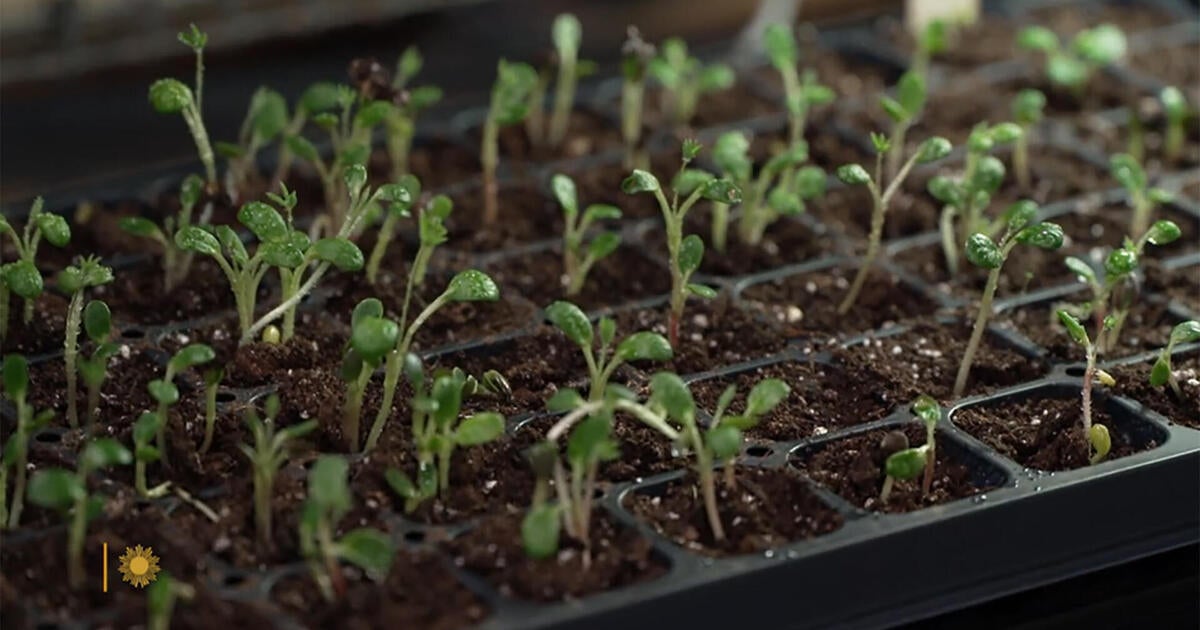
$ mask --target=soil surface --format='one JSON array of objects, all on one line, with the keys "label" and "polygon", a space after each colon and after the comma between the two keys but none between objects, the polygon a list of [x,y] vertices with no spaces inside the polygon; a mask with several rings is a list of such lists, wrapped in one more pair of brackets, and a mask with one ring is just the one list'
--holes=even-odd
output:
[{"label": "soil surface", "polygon": [[[1072,294],[1060,301],[1040,302],[1025,306],[1013,311],[999,313],[993,320],[999,327],[1014,330],[1045,350],[1048,359],[1058,362],[1082,362],[1087,358],[1083,348],[1072,341],[1059,321],[1056,312],[1059,308],[1087,301],[1087,296],[1083,294]],[[1141,300],[1130,310],[1116,346],[1103,351],[1103,357],[1116,358],[1161,348],[1165,343],[1172,327],[1177,321],[1164,305]],[[1089,320],[1085,325],[1091,336],[1095,337],[1095,327]]]},{"label": "soil surface", "polygon": [[1148,381],[1153,362],[1125,364],[1105,368],[1117,382],[1111,389],[1117,395],[1134,400],[1172,422],[1194,428],[1200,428],[1200,357],[1193,352],[1190,356],[1175,356],[1172,361],[1172,370],[1180,391],[1177,395],[1170,386],[1153,387]]}]

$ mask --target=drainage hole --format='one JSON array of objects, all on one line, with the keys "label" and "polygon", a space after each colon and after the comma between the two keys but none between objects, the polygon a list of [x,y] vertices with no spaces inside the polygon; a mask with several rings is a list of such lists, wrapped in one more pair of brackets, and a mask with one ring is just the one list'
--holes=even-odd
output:
[{"label": "drainage hole", "polygon": [[218,391],[216,398],[217,402],[226,403],[236,400],[236,397],[234,393],[226,391]]},{"label": "drainage hole", "polygon": [[772,451],[770,447],[762,445],[752,445],[746,449],[746,454],[751,457],[761,458],[769,456]]},{"label": "drainage hole", "polygon": [[404,540],[410,543],[421,543],[425,541],[426,537],[426,533],[421,530],[410,530],[412,531],[405,532],[403,536]]},{"label": "drainage hole", "polygon": [[124,328],[121,333],[121,337],[127,339],[139,339],[144,338],[146,334],[144,330],[140,328]]},{"label": "drainage hole", "polygon": [[231,573],[224,576],[223,581],[224,586],[235,587],[245,583],[246,579],[246,575],[242,573]]},{"label": "drainage hole", "polygon": [[61,442],[62,436],[60,433],[47,431],[39,433],[35,436],[35,440],[42,443],[52,444]]},{"label": "drainage hole", "polygon": [[1076,377],[1082,377],[1085,372],[1085,368],[1080,366],[1067,367],[1065,371],[1068,375]]}]

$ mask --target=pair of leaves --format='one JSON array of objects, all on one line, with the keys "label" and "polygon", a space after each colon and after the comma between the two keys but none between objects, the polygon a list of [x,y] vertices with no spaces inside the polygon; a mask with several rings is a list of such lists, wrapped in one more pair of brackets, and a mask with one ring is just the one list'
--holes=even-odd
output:
[{"label": "pair of leaves", "polygon": [[[395,347],[400,335],[399,325],[395,321],[385,318],[382,302],[375,298],[368,298],[361,301],[355,308],[352,314],[350,345],[356,355],[372,366],[377,366],[387,354]],[[357,377],[356,370],[353,376]]]},{"label": "pair of leaves", "polygon": [[77,264],[66,268],[59,272],[57,283],[62,291],[68,294],[74,294],[85,288],[99,286],[111,282],[114,278],[111,268],[101,264],[97,257],[89,257],[82,260]]},{"label": "pair of leaves", "polygon": [[887,96],[880,97],[880,104],[884,111],[894,122],[901,123],[910,122],[918,116],[925,105],[927,93],[924,78],[916,72],[910,71],[902,75],[898,81],[895,91],[895,97]]},{"label": "pair of leaves", "polygon": [[497,79],[492,89],[490,115],[498,125],[505,126],[515,124],[524,119],[528,112],[530,94],[538,81],[537,72],[526,63],[514,63],[501,59],[498,64]]},{"label": "pair of leaves", "polygon": [[41,295],[44,290],[44,281],[41,273],[33,262],[26,260],[20,260],[0,266],[0,280],[14,293],[27,300],[34,299]]}]

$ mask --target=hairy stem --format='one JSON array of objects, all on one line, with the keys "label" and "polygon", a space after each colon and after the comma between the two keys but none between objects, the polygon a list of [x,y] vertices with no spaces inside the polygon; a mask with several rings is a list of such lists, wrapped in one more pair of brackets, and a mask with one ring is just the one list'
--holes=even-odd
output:
[{"label": "hairy stem", "polygon": [[342,428],[348,451],[353,453],[358,451],[358,446],[361,412],[366,387],[373,370],[365,363],[360,369],[359,374],[352,385],[348,387],[346,402],[343,411]]},{"label": "hairy stem", "polygon": [[635,80],[625,80],[623,84],[621,107],[621,127],[625,146],[624,163],[624,168],[629,171],[636,167],[636,156],[641,134],[641,115],[643,107],[644,89],[644,82]]},{"label": "hairy stem", "polygon": [[845,314],[854,304],[872,268],[880,246],[886,213],[886,207],[878,196],[877,189],[872,184],[871,188],[874,199],[874,210],[872,214],[870,234],[867,252],[862,261],[849,290],[838,308],[838,314]]},{"label": "hairy stem", "polygon": [[214,383],[206,387],[205,392],[205,433],[203,441],[199,451],[202,455],[208,452],[211,446],[215,427],[218,384]]},{"label": "hairy stem", "polygon": [[397,215],[389,212],[380,227],[375,244],[370,255],[365,272],[368,283],[374,286],[377,280],[378,272],[386,250],[392,239],[398,219]]},{"label": "hairy stem", "polygon": [[[987,322],[992,312],[992,305],[999,278],[1001,271],[1001,267],[996,267],[990,271],[981,299],[978,313],[974,322],[972,333],[958,370],[953,391],[953,398],[960,398],[964,392],[971,367],[985,330]],[[1006,247],[1005,254],[1010,249]]]},{"label": "hairy stem", "polygon": [[[72,518],[69,531],[68,550],[68,566],[69,584],[74,589],[80,588],[84,581],[83,551],[86,535],[87,513],[87,492],[82,492],[74,501]],[[81,480],[86,486],[86,476]]]},{"label": "hairy stem", "polygon": [[952,278],[958,275],[960,255],[958,249],[954,223],[958,212],[957,208],[951,205],[945,205],[942,210],[939,221],[941,240],[948,275]]},{"label": "hairy stem", "polygon": [[498,124],[490,115],[484,123],[481,154],[484,206],[483,224],[489,226],[494,225],[498,217],[498,189],[496,181],[496,171],[498,159]]},{"label": "hairy stem", "polygon": [[[14,529],[20,524],[20,517],[23,510],[23,500],[26,484],[28,449],[28,441],[27,428],[29,420],[27,419],[18,423],[18,427],[15,437],[17,441],[16,448],[16,460],[12,464],[15,470],[15,475],[13,493],[7,516],[7,525],[9,529]],[[0,491],[6,491],[6,486],[0,485]],[[26,409],[23,413],[30,414],[31,410]],[[0,495],[0,500],[4,499]]]},{"label": "hairy stem", "polygon": [[77,341],[83,306],[83,290],[78,290],[72,296],[69,305],[65,329],[64,354],[65,371],[67,390],[67,419],[71,428],[78,428],[77,395],[77,361],[78,345]]},{"label": "hairy stem", "polygon": [[1013,155],[1013,164],[1019,188],[1024,191],[1028,191],[1031,187],[1031,177],[1029,165],[1028,144],[1028,135],[1030,130],[1027,127],[1020,136],[1015,141]]},{"label": "hairy stem", "polygon": [[552,115],[549,127],[549,144],[554,147],[560,146],[565,137],[567,131],[575,93],[577,75],[576,66],[575,51],[569,48],[563,52],[568,53],[560,61]]}]

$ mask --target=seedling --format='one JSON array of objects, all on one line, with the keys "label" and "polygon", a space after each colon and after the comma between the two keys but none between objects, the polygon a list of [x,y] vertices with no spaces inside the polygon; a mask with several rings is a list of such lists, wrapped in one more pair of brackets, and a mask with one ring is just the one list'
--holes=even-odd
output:
[{"label": "seedling", "polygon": [[142,413],[134,424],[132,431],[132,437],[134,446],[135,480],[135,488],[139,496],[146,498],[156,498],[165,496],[171,486],[171,481],[166,481],[152,488],[148,485],[146,469],[148,465],[161,460],[165,451],[161,448],[152,444],[165,425],[165,416],[155,412],[146,411]]},{"label": "seedling", "polygon": [[[4,357],[2,366],[4,393],[13,402],[16,413],[16,424],[13,432],[5,443],[0,458],[0,527],[16,528],[20,523],[26,485],[29,440],[36,431],[47,424],[53,415],[53,410],[48,409],[36,412],[27,400],[29,382],[27,361],[22,355],[11,354]],[[14,486],[11,503],[7,499],[9,469],[15,471]]]},{"label": "seedling", "polygon": [[420,71],[424,61],[416,46],[410,46],[399,57],[391,88],[396,92],[392,114],[385,119],[386,142],[392,170],[391,180],[399,182],[403,176],[409,173],[409,157],[418,115],[441,100],[443,93],[441,89],[433,85],[409,86],[410,82]]},{"label": "seedling", "polygon": [[0,264],[0,340],[7,338],[11,292],[24,299],[23,322],[27,325],[32,322],[36,300],[44,289],[43,277],[36,265],[36,257],[39,243],[42,238],[57,247],[63,247],[70,241],[70,229],[65,219],[56,214],[43,211],[44,201],[38,196],[32,205],[21,234],[8,222],[6,217],[0,216],[0,233],[8,235],[16,251],[17,261]]},{"label": "seedling", "polygon": [[[648,171],[636,169],[622,183],[622,190],[627,194],[652,193],[657,200],[664,218],[672,286],[670,302],[669,338],[673,347],[678,347],[679,327],[687,297],[692,294],[708,298],[715,297],[716,291],[707,286],[689,283],[690,276],[699,268],[704,252],[703,240],[697,235],[683,236],[683,224],[687,213],[700,198],[727,204],[736,204],[742,202],[742,191],[735,183],[727,179],[717,179],[705,173],[687,170],[687,166],[698,154],[701,149],[700,142],[690,139],[682,143],[682,165],[673,188],[672,197],[669,202],[658,179]],[[689,184],[693,187],[681,203],[680,196]],[[700,174],[689,178],[688,174]]]},{"label": "seedling", "polygon": [[970,339],[958,370],[953,392],[955,398],[961,397],[964,392],[973,360],[992,312],[992,305],[1002,267],[1012,250],[1019,244],[1031,245],[1046,250],[1056,250],[1062,246],[1064,235],[1060,225],[1046,222],[1040,223],[1033,222],[1039,209],[1033,201],[1023,200],[1011,205],[1003,216],[1004,232],[997,243],[985,233],[975,233],[966,242],[965,248],[967,260],[976,266],[989,271]]},{"label": "seedling", "polygon": [[364,569],[372,578],[379,579],[389,572],[395,551],[392,541],[385,533],[366,527],[351,530],[339,539],[334,538],[338,522],[350,511],[351,495],[347,482],[348,464],[343,457],[322,454],[311,468],[308,479],[308,497],[304,507],[299,527],[301,552],[323,596],[330,602],[345,594],[346,586],[338,561],[343,560]]},{"label": "seedling", "polygon": [[1125,56],[1127,49],[1126,37],[1118,27],[1108,23],[1078,32],[1066,48],[1051,29],[1040,26],[1027,27],[1018,33],[1016,43],[1021,48],[1045,54],[1045,71],[1048,79],[1054,85],[1068,89],[1078,98],[1082,97],[1084,91],[1096,70],[1119,61]]},{"label": "seedling", "polygon": [[416,355],[410,354],[405,357],[405,375],[414,393],[412,403],[412,437],[418,460],[416,474],[412,477],[397,469],[390,469],[385,473],[386,479],[394,491],[405,499],[405,511],[410,513],[426,500],[438,496],[445,497],[449,489],[451,457],[455,448],[477,446],[491,442],[504,435],[505,417],[496,412],[481,412],[460,419],[460,412],[466,380],[461,372],[436,373],[427,381],[420,359]]},{"label": "seedling", "polygon": [[[886,504],[896,481],[914,479],[923,472],[922,497],[927,497],[931,490],[936,458],[936,427],[942,412],[939,404],[931,397],[923,395],[915,400],[911,406],[912,411],[926,426],[926,440],[922,446],[913,448],[906,447],[890,454],[885,461],[885,479],[880,495],[880,501]],[[905,437],[902,432],[898,436]]]},{"label": "seedling", "polygon": [[871,134],[877,156],[874,180],[860,164],[842,165],[837,171],[838,178],[848,185],[865,185],[871,193],[873,206],[868,248],[849,290],[838,308],[838,313],[845,314],[854,304],[878,253],[889,203],[915,164],[932,162],[944,157],[952,150],[949,141],[940,137],[933,137],[924,141],[885,188],[882,179],[882,160],[894,142],[879,134]]},{"label": "seedling", "polygon": [[[290,170],[296,156],[292,149],[292,145],[297,145],[307,154],[310,143],[304,140],[293,140],[293,137],[298,137],[308,122],[321,114],[330,112],[338,108],[339,99],[342,93],[337,84],[326,82],[318,82],[309,86],[298,100],[291,118],[282,134],[283,140],[279,145],[276,169],[271,181],[272,187],[283,181]],[[327,117],[322,117],[322,121],[327,121]]]},{"label": "seedling", "polygon": [[687,126],[694,116],[699,99],[702,95],[729,89],[736,79],[732,68],[720,63],[706,65],[696,58],[689,56],[687,45],[681,38],[670,38],[662,43],[658,56],[650,60],[647,70],[662,87],[661,108],[674,126]]},{"label": "seedling", "polygon": [[555,174],[551,181],[552,190],[564,213],[563,254],[563,267],[566,283],[566,295],[571,296],[579,294],[593,265],[600,260],[612,254],[621,245],[620,233],[605,231],[594,236],[584,250],[584,239],[593,223],[602,220],[614,220],[622,218],[620,208],[606,204],[590,204],[581,214],[575,184],[571,178],[562,174]]},{"label": "seedling", "polygon": [[29,497],[32,502],[42,507],[59,511],[68,521],[68,575],[70,587],[77,589],[82,587],[85,579],[83,556],[87,522],[100,514],[104,506],[104,498],[90,494],[87,481],[91,473],[108,467],[131,464],[132,457],[129,451],[117,441],[109,438],[100,438],[87,443],[77,459],[77,470],[73,472],[60,468],[46,468],[35,471],[29,481]]},{"label": "seedling", "polygon": [[582,37],[582,28],[578,19],[570,13],[557,15],[552,26],[552,36],[557,54],[558,70],[553,109],[550,121],[548,140],[551,146],[560,146],[566,135],[570,114],[573,106],[578,75],[578,51]]},{"label": "seedling", "polygon": [[1109,169],[1111,175],[1127,190],[1129,202],[1133,210],[1130,226],[1130,234],[1144,234],[1150,226],[1151,217],[1156,204],[1166,203],[1172,200],[1173,196],[1169,191],[1149,185],[1146,172],[1134,157],[1128,154],[1117,154],[1110,158]]},{"label": "seedling", "polygon": [[734,459],[741,449],[742,431],[757,425],[763,417],[777,406],[790,394],[790,389],[783,380],[775,379],[766,379],[755,384],[747,399],[745,411],[740,415],[728,415],[727,412],[737,393],[736,385],[729,385],[719,398],[705,440],[717,460],[723,466],[725,486],[731,490],[736,486]]},{"label": "seedling", "polygon": [[109,340],[111,335],[111,313],[105,302],[93,299],[85,308],[83,314],[84,331],[94,347],[91,357],[82,357],[78,359],[78,369],[87,391],[86,424],[90,430],[98,413],[101,388],[107,377],[108,360],[117,354],[119,346]]},{"label": "seedling", "polygon": [[359,444],[359,431],[363,399],[370,377],[383,361],[386,356],[395,346],[401,330],[396,322],[385,318],[382,303],[376,298],[366,298],[356,306],[352,315],[352,330],[343,361],[341,371],[342,378],[348,383],[343,410],[342,430],[349,452],[357,451]]},{"label": "seedling", "polygon": [[1152,386],[1157,387],[1169,385],[1176,398],[1183,400],[1183,393],[1172,369],[1171,360],[1171,355],[1177,345],[1192,343],[1200,341],[1200,321],[1192,320],[1178,323],[1172,330],[1168,338],[1168,342],[1160,352],[1151,370],[1149,381]]},{"label": "seedling", "polygon": [[1020,91],[1014,99],[1012,106],[1013,121],[1020,127],[1021,131],[1014,140],[1013,159],[1013,166],[1019,187],[1023,190],[1028,191],[1032,184],[1029,165],[1029,146],[1034,129],[1043,118],[1046,101],[1046,97],[1041,91],[1034,89],[1025,89]]},{"label": "seedling", "polygon": [[1181,90],[1174,86],[1167,86],[1160,91],[1159,98],[1163,107],[1166,120],[1166,127],[1164,145],[1164,157],[1167,162],[1173,163],[1177,161],[1182,153],[1185,141],[1185,126],[1188,118],[1194,114]]},{"label": "seedling", "polygon": [[166,448],[165,428],[169,420],[169,407],[178,402],[180,395],[178,388],[174,383],[175,377],[187,369],[213,361],[216,356],[212,348],[204,344],[192,344],[182,348],[168,361],[163,378],[152,380],[147,387],[150,394],[158,404],[155,414],[160,418],[155,432],[156,438],[156,447],[164,464],[169,464],[169,454]]},{"label": "seedling", "polygon": [[815,72],[807,70],[801,75],[797,70],[799,55],[798,45],[791,27],[781,23],[776,23],[767,27],[763,34],[764,47],[772,64],[780,73],[784,88],[785,102],[789,117],[789,145],[794,148],[803,142],[808,113],[814,107],[832,102],[836,96],[832,89],[817,82]]},{"label": "seedling", "polygon": [[638,151],[642,132],[642,115],[644,107],[645,80],[651,60],[655,59],[656,51],[654,46],[644,41],[636,27],[631,25],[627,29],[627,37],[621,48],[622,97],[621,104],[621,122],[622,136],[625,144],[624,167],[630,171],[639,165]]},{"label": "seedling", "polygon": [[490,226],[496,222],[498,214],[498,190],[495,173],[498,163],[498,136],[500,127],[521,123],[529,112],[529,97],[538,80],[537,74],[529,64],[513,63],[501,59],[498,65],[496,81],[492,88],[490,106],[484,123],[481,144],[481,162],[483,170],[484,224]]},{"label": "seedling", "polygon": [[[366,268],[366,276],[368,283],[375,286],[378,276],[378,272],[386,251],[395,235],[395,231],[400,220],[410,218],[412,207],[421,196],[421,183],[414,175],[402,175],[397,181],[397,185],[407,191],[407,199],[389,204],[376,238],[376,242],[369,257]],[[425,212],[448,215],[452,206],[448,198],[440,196],[430,201]],[[444,221],[445,216],[439,218]]]},{"label": "seedling", "polygon": [[[1072,339],[1086,350],[1087,359],[1081,395],[1082,413],[1082,425],[1085,444],[1090,454],[1089,463],[1094,465],[1103,459],[1111,449],[1111,440],[1107,427],[1101,424],[1094,424],[1092,413],[1093,381],[1099,379],[1102,384],[1111,386],[1116,383],[1110,374],[1096,367],[1098,351],[1096,346],[1089,337],[1085,329],[1078,319],[1064,308],[1057,311],[1058,317]],[[1100,333],[1111,328],[1111,320],[1105,317]]]},{"label": "seedling", "polygon": [[[880,98],[880,105],[892,122],[892,128],[887,150],[887,177],[892,180],[903,179],[898,176],[906,147],[907,130],[921,117],[927,98],[927,91],[924,77],[910,70],[900,77],[894,91],[895,98],[885,95]],[[876,151],[879,146],[876,142]]]},{"label": "seedling", "polygon": [[213,194],[219,189],[216,172],[214,153],[204,123],[202,113],[203,79],[204,70],[203,51],[207,41],[207,35],[191,23],[188,31],[177,34],[179,41],[192,49],[196,57],[196,66],[194,90],[175,78],[164,78],[156,80],[149,88],[149,100],[153,108],[160,113],[169,114],[180,114],[189,128],[201,160],[204,166],[208,191]]},{"label": "seedling", "polygon": [[[616,323],[612,318],[602,317],[598,324],[598,334],[594,333],[592,324],[580,308],[570,302],[556,301],[545,309],[547,319],[564,333],[568,339],[580,347],[588,368],[590,385],[589,400],[596,401],[603,398],[609,379],[620,365],[629,361],[668,361],[674,356],[669,342],[659,334],[645,331],[632,334],[615,345]],[[594,341],[599,341],[599,350],[593,350]]]},{"label": "seedling", "polygon": [[203,373],[203,377],[205,396],[205,435],[199,451],[200,456],[206,454],[210,448],[212,443],[217,413],[217,401],[220,383],[224,375],[224,368],[220,366],[216,366],[206,369]]},{"label": "seedling", "polygon": [[188,584],[177,580],[168,572],[160,571],[154,580],[146,588],[147,630],[169,630],[175,605],[178,600],[191,601],[195,596],[195,588]]},{"label": "seedling", "polygon": [[[151,239],[160,245],[162,251],[163,285],[164,293],[169,293],[188,277],[194,254],[176,245],[175,235],[192,225],[192,216],[204,193],[204,182],[199,176],[192,174],[183,180],[180,191],[180,210],[177,215],[165,217],[162,228],[149,219],[136,216],[122,218],[119,223],[120,227],[128,233]],[[211,211],[211,205],[205,205],[206,209],[199,218],[198,223],[205,224]]]},{"label": "seedling", "polygon": [[998,145],[1015,141],[1024,133],[1019,125],[1005,122],[990,126],[984,122],[975,126],[968,139],[965,169],[959,177],[940,175],[931,178],[927,185],[928,190],[943,206],[940,221],[942,242],[947,268],[952,276],[958,273],[961,255],[958,246],[977,232],[993,233],[984,213],[1004,179],[1005,171],[1004,163],[989,153]]},{"label": "seedling", "polygon": [[271,505],[275,476],[278,471],[288,459],[293,442],[316,429],[318,424],[315,419],[280,429],[275,422],[280,409],[280,402],[277,395],[273,394],[265,400],[265,420],[260,418],[256,410],[252,408],[246,410],[244,419],[252,437],[252,444],[239,444],[240,449],[251,462],[253,470],[255,526],[258,542],[266,548],[272,548],[272,514]]},{"label": "seedling", "polygon": [[228,159],[226,174],[226,189],[234,195],[244,186],[256,164],[258,154],[261,149],[283,135],[289,122],[287,103],[283,95],[263,85],[257,89],[252,96],[236,142],[216,142],[216,150]]},{"label": "seedling", "polygon": [[99,258],[89,257],[80,260],[78,264],[66,268],[59,273],[57,283],[61,291],[70,296],[65,326],[64,360],[67,389],[67,418],[71,428],[78,428],[78,416],[76,399],[77,385],[77,371],[78,339],[84,308],[84,289],[110,283],[113,279],[112,269],[100,264]]}]

